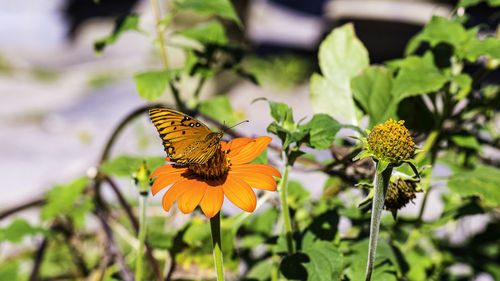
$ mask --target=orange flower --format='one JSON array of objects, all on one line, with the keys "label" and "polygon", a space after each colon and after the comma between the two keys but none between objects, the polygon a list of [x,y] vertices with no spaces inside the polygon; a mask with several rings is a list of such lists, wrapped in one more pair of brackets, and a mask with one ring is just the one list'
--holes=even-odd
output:
[{"label": "orange flower", "polygon": [[218,151],[204,164],[191,163],[186,165],[168,164],[160,167],[154,171],[151,177],[157,177],[154,182],[152,188],[153,195],[157,194],[160,190],[171,185],[163,197],[162,203],[164,210],[169,211],[173,203],[177,200],[179,208],[185,214],[192,212],[198,204],[206,216],[211,218],[220,211],[225,196],[234,204],[245,211],[252,212],[256,209],[256,196],[251,187],[270,191],[276,191],[276,180],[272,177],[281,177],[279,171],[268,165],[263,164],[247,163],[257,157],[267,146],[271,142],[271,137],[259,137],[255,139],[247,138],[237,138],[228,143],[221,141]]}]

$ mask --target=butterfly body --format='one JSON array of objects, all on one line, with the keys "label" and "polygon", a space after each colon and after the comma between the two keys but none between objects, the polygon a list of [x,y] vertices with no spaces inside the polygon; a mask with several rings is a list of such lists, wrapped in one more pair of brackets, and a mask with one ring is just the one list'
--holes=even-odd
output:
[{"label": "butterfly body", "polygon": [[162,108],[154,108],[149,111],[150,118],[157,129],[159,134],[162,139],[165,150],[171,161],[176,163],[183,164],[195,163],[202,164],[212,157],[216,151],[223,136],[223,132],[212,132],[206,125],[194,118],[183,113],[174,110]]}]

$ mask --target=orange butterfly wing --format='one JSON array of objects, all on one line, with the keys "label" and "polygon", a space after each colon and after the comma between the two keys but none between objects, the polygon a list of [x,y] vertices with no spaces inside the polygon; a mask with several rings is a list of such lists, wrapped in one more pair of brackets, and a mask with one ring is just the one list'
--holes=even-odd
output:
[{"label": "orange butterfly wing", "polygon": [[203,164],[214,155],[218,147],[223,134],[222,132],[213,132],[205,125],[196,119],[180,112],[169,109],[161,108],[154,108],[149,111],[150,118],[156,127],[163,142],[164,147],[168,157],[174,162],[183,164],[194,163]]}]

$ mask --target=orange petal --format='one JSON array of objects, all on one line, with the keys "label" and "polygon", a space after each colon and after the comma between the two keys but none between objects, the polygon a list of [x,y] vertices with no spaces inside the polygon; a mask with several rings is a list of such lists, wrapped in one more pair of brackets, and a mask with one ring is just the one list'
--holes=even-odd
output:
[{"label": "orange petal", "polygon": [[265,164],[249,163],[247,164],[239,165],[235,165],[231,166],[230,171],[231,172],[243,172],[255,174],[263,174],[267,175],[281,178],[281,175],[279,171],[273,167]]},{"label": "orange petal", "polygon": [[153,196],[161,190],[178,181],[186,177],[184,171],[177,171],[169,174],[163,174],[157,177],[154,182],[152,186],[151,193],[152,191]]},{"label": "orange petal", "polygon": [[186,191],[189,189],[189,185],[188,180],[184,180],[186,181],[182,181],[178,182],[168,189],[166,193],[164,195],[162,201],[163,208],[168,212],[175,201],[181,195]]},{"label": "orange petal", "polygon": [[236,177],[232,177],[228,175],[224,184],[222,185],[225,196],[235,205],[245,211],[249,212],[253,212],[256,207],[257,200],[254,192],[247,183],[240,179]]},{"label": "orange petal", "polygon": [[181,170],[184,171],[188,169],[186,168],[180,167],[169,164],[166,164],[156,169],[152,174],[150,178],[153,178],[162,174],[166,174],[181,171]]},{"label": "orange petal", "polygon": [[204,182],[196,180],[188,180],[184,182],[186,183],[187,189],[178,199],[178,205],[180,210],[185,214],[187,214],[193,211],[195,207],[199,204],[205,193],[206,189],[210,187]]},{"label": "orange petal", "polygon": [[228,156],[233,164],[242,164],[251,161],[257,157],[267,146],[271,142],[272,138],[267,136],[257,137],[254,142],[249,143],[242,148],[236,155],[232,156],[229,153]]},{"label": "orange petal", "polygon": [[230,173],[229,171],[229,176],[234,176],[244,181],[248,184],[253,188],[261,189],[271,191],[275,191],[277,185],[275,179],[271,176],[263,174],[253,173],[241,172],[237,172],[231,171]]},{"label": "orange petal", "polygon": [[228,154],[229,158],[230,157],[234,155],[237,155],[240,151],[243,148],[248,144],[256,141],[252,139],[244,137],[245,138],[237,138],[230,141],[225,147],[224,151],[229,151]]},{"label": "orange petal", "polygon": [[225,151],[227,150],[227,142],[224,141],[220,141],[219,143],[222,150]]},{"label": "orange petal", "polygon": [[203,197],[200,203],[201,208],[205,215],[210,218],[216,215],[220,210],[222,206],[224,198],[224,194],[223,191],[222,186],[217,186],[215,187],[209,187],[207,188]]}]

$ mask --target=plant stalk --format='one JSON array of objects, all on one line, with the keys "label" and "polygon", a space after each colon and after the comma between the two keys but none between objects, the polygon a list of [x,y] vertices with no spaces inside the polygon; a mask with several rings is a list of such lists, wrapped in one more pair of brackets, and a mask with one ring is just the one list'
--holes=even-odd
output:
[{"label": "plant stalk", "polygon": [[[373,199],[369,241],[368,258],[366,273],[365,277],[365,281],[370,281],[373,269],[376,254],[376,250],[379,231],[381,216],[385,201],[385,198],[390,180],[393,168],[390,163],[386,169],[379,173],[376,172],[374,183],[374,192]],[[377,169],[381,162],[377,162]]]},{"label": "plant stalk", "polygon": [[439,131],[437,130],[433,130],[429,135],[422,149],[423,151],[415,156],[415,162],[418,164],[422,164],[422,162],[425,158],[425,157],[429,152],[429,151],[433,149],[435,145],[439,135]]},{"label": "plant stalk", "polygon": [[160,24],[161,20],[160,12],[157,0],[150,0],[151,6],[152,6],[155,17],[155,21],[158,38],[161,56],[162,56],[162,60],[165,67],[165,69],[169,69],[169,64],[167,55],[166,50],[164,38],[164,30],[162,29]]},{"label": "plant stalk", "polygon": [[215,267],[217,275],[217,279],[218,281],[222,281],[224,280],[223,273],[223,260],[221,246],[220,222],[220,221],[220,212],[210,219],[211,233],[212,239],[213,251]]},{"label": "plant stalk", "polygon": [[139,201],[140,214],[139,221],[139,232],[138,236],[139,242],[137,260],[136,259],[135,279],[137,281],[141,281],[142,277],[143,261],[144,247],[146,235],[146,216],[147,198],[148,194],[146,190],[146,192],[140,192]]},{"label": "plant stalk", "polygon": [[[166,70],[170,69],[169,64],[166,48],[164,34],[165,30],[161,25],[161,19],[160,10],[158,5],[157,0],[150,0],[151,5],[155,16],[155,22],[158,39],[159,46],[163,64]],[[185,109],[184,103],[181,101],[178,89],[175,88],[172,81],[170,81],[169,84],[178,110],[184,111]]]},{"label": "plant stalk", "polygon": [[283,215],[284,221],[285,231],[285,235],[287,243],[288,254],[293,254],[294,252],[292,236],[291,222],[287,199],[287,190],[288,182],[287,180],[289,171],[291,166],[287,164],[286,157],[285,158],[285,165],[282,177],[278,187],[279,189],[281,201],[281,207]]},{"label": "plant stalk", "polygon": [[272,257],[272,264],[270,281],[278,281],[279,279],[279,266],[280,264],[278,255],[275,252]]}]

